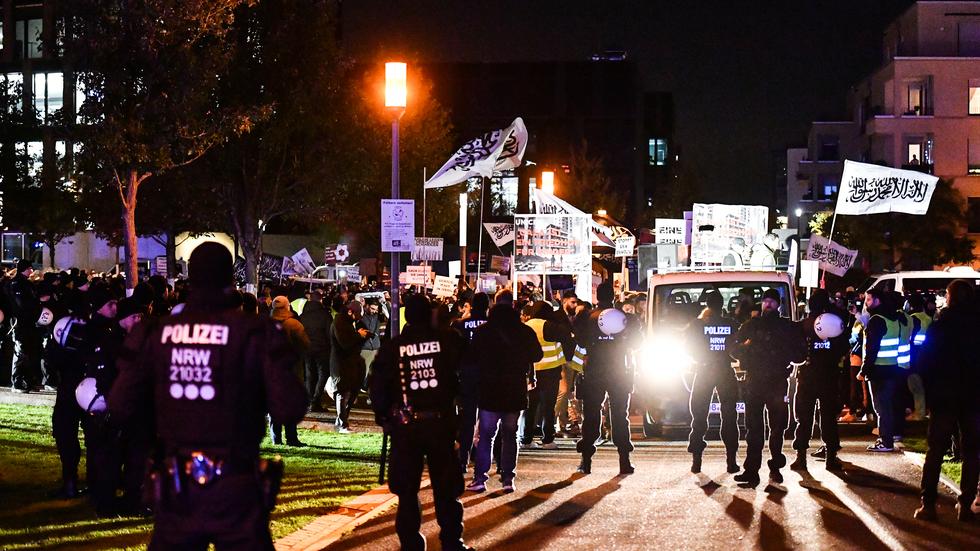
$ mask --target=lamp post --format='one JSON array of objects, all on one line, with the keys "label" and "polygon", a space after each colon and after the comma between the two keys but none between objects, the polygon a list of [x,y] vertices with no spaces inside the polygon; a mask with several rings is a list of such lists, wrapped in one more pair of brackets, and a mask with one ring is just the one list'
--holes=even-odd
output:
[{"label": "lamp post", "polygon": [[544,192],[548,194],[554,195],[554,171],[543,171],[541,174],[541,185],[540,189]]},{"label": "lamp post", "polygon": [[[392,162],[391,185],[391,199],[398,199],[400,195],[399,168],[399,121],[406,108],[407,101],[407,65],[402,62],[387,62],[385,66],[385,106],[392,117]],[[398,337],[400,316],[399,307],[399,253],[392,251],[390,261],[390,280],[391,310],[389,318],[390,337]]]},{"label": "lamp post", "polygon": [[796,208],[794,213],[797,218],[797,226],[798,234],[799,238],[803,239],[803,233],[801,224],[803,212],[801,208]]}]

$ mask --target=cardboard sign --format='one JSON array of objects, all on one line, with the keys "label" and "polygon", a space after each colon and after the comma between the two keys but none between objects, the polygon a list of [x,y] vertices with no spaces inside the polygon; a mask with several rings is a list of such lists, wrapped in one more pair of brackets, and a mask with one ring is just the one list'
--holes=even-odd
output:
[{"label": "cardboard sign", "polygon": [[686,222],[684,219],[675,219],[657,218],[655,221],[655,244],[685,244]]},{"label": "cardboard sign", "polygon": [[636,239],[632,236],[624,236],[616,239],[615,243],[616,247],[615,252],[615,257],[625,257],[632,256],[633,254]]},{"label": "cardboard sign", "polygon": [[406,283],[409,285],[429,285],[431,278],[430,279],[431,270],[426,266],[407,266],[405,272],[407,275]]},{"label": "cardboard sign", "polygon": [[800,264],[800,286],[810,288],[819,288],[819,261],[813,260],[802,260]]},{"label": "cardboard sign", "polygon": [[168,276],[167,264],[167,260],[166,256],[158,256],[154,258],[154,263],[155,273],[164,277]]},{"label": "cardboard sign", "polygon": [[381,202],[381,238],[382,252],[411,252],[414,245],[415,231],[414,200],[384,199]]},{"label": "cardboard sign", "polygon": [[433,289],[433,294],[437,297],[450,297],[454,295],[457,285],[455,279],[449,277],[437,275],[435,278]]}]

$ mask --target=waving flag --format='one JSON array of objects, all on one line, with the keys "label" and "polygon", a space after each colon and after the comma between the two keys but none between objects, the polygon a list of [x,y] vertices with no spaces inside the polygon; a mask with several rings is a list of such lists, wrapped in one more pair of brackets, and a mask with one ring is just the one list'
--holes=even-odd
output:
[{"label": "waving flag", "polygon": [[896,169],[888,167],[850,161],[845,161],[835,214],[844,215],[854,215],[899,212],[917,215],[925,215],[938,182],[938,177],[916,171]]},{"label": "waving flag", "polygon": [[511,169],[520,166],[527,143],[527,131],[522,119],[518,117],[506,128],[489,132],[466,143],[424,184],[425,189],[441,188],[450,186],[463,182],[472,177],[480,176],[490,178],[494,172]]}]

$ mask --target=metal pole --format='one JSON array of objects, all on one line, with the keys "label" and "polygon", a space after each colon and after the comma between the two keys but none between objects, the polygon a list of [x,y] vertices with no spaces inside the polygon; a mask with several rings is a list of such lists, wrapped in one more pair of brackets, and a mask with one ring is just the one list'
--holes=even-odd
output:
[{"label": "metal pole", "polygon": [[[836,211],[835,209],[834,215],[832,220],[832,224],[829,236],[827,241],[832,241],[834,235],[837,215]],[[826,288],[825,281],[825,277],[826,273],[825,270],[821,270],[820,288],[824,289]]]},{"label": "metal pole", "polygon": [[[399,333],[400,314],[399,309],[399,257],[397,252],[391,252],[390,269],[391,279],[390,284],[391,306],[391,312],[389,317],[390,333],[391,338],[397,337]],[[401,111],[394,118],[392,124],[392,158],[391,191],[391,199],[398,199],[400,194],[399,169],[399,122]]]},{"label": "metal pole", "polygon": [[478,228],[478,247],[477,270],[477,288],[479,288],[479,281],[481,276],[482,266],[482,244],[483,226],[484,220],[483,216],[485,208],[485,187],[484,182],[488,180],[485,178],[481,178],[480,185],[480,218]]}]

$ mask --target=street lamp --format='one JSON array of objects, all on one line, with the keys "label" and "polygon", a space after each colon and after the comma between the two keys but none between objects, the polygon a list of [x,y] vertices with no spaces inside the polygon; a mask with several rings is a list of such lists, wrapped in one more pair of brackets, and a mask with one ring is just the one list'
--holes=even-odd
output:
[{"label": "street lamp", "polygon": [[554,171],[543,171],[541,174],[541,185],[540,189],[544,192],[548,194],[554,195]]},{"label": "street lamp", "polygon": [[801,224],[803,212],[802,208],[796,208],[794,213],[797,218],[797,224],[798,234],[802,239],[803,235]]},{"label": "street lamp", "polygon": [[[398,199],[400,194],[399,171],[399,121],[404,112],[407,105],[407,65],[402,62],[387,62],[385,66],[385,106],[392,117],[392,162],[391,185],[391,199]],[[390,337],[398,337],[400,316],[399,309],[399,257],[397,252],[392,252],[390,260],[390,277],[391,312],[389,324],[391,328]]]},{"label": "street lamp", "polygon": [[600,209],[597,211],[597,215],[600,216],[605,217],[607,216],[607,212],[606,209]]}]

